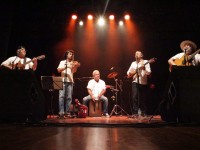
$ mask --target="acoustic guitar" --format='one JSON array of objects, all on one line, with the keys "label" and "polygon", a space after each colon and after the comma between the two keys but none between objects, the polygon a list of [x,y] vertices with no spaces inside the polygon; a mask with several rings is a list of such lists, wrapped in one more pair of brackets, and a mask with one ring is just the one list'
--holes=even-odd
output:
[{"label": "acoustic guitar", "polygon": [[[177,66],[191,66],[192,64],[192,60],[196,54],[200,52],[200,49],[194,52],[194,53],[190,55],[185,55],[187,54],[184,55],[179,59],[174,60],[174,62],[176,65]],[[172,66],[171,64],[169,69],[171,73],[172,67],[173,65]]]},{"label": "acoustic guitar", "polygon": [[[13,66],[13,69],[22,70],[26,67],[24,66],[28,64],[31,62],[33,62],[33,58],[32,60],[28,61],[23,64],[22,65],[20,61]],[[39,60],[45,59],[45,55],[40,55],[42,56],[37,56],[36,59]]]}]

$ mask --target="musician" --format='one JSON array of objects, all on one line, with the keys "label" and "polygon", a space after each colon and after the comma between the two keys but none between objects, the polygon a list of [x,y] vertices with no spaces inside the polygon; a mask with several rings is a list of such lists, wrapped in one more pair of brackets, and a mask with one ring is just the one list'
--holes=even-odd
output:
[{"label": "musician", "polygon": [[61,73],[61,76],[64,77],[63,89],[61,90],[59,90],[59,116],[62,118],[66,116],[66,117],[70,117],[71,115],[69,111],[72,100],[73,88],[74,79],[73,81],[73,75],[77,70],[78,67],[80,67],[80,63],[79,63],[76,61],[74,61],[74,51],[69,49],[69,50],[66,51],[64,56],[65,58],[65,60],[60,61],[59,65],[57,69],[58,73]]},{"label": "musician", "polygon": [[[180,43],[180,47],[182,51],[182,52],[177,54],[169,59],[168,61],[169,65],[186,66],[196,66],[200,65],[200,54],[196,54],[199,52],[197,50],[197,53],[195,52],[197,48],[197,45],[193,42],[189,40],[185,40]],[[190,57],[191,56],[193,57]]]},{"label": "musician", "polygon": [[[26,50],[24,46],[18,46],[16,53],[17,53],[17,56],[13,56],[9,58],[3,62],[2,62],[1,66],[2,66],[11,70],[17,69],[22,70],[26,70],[31,69],[35,71],[37,68],[37,58],[33,58],[31,61],[31,59],[26,57]],[[25,63],[28,62],[30,63]]]},{"label": "musician", "polygon": [[104,96],[104,95],[106,91],[106,85],[104,81],[100,79],[100,72],[98,70],[94,70],[92,74],[93,75],[93,79],[91,79],[88,83],[87,88],[87,92],[88,90],[89,95],[83,98],[83,104],[87,106],[88,106],[88,103],[91,99],[94,103],[97,100],[102,100],[103,102],[103,114],[101,115],[108,117],[109,117],[108,110],[108,98]]},{"label": "musician", "polygon": [[132,77],[133,78],[132,85],[132,91],[133,109],[133,113],[134,115],[137,114],[139,109],[141,110],[142,115],[145,115],[146,111],[146,103],[147,85],[147,76],[151,74],[151,70],[150,65],[148,62],[148,60],[144,60],[143,57],[143,55],[141,51],[136,51],[135,53],[135,57],[136,61],[132,62],[130,67],[129,68],[127,72],[128,78]]}]

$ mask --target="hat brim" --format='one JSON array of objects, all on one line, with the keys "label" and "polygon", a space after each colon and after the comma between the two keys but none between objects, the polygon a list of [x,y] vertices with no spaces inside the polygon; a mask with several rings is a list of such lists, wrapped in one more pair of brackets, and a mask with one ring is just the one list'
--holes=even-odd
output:
[{"label": "hat brim", "polygon": [[197,49],[197,45],[193,42],[189,40],[184,40],[186,41],[182,41],[180,45],[181,50],[183,50],[185,45],[190,45],[191,46],[193,51],[195,51]]}]

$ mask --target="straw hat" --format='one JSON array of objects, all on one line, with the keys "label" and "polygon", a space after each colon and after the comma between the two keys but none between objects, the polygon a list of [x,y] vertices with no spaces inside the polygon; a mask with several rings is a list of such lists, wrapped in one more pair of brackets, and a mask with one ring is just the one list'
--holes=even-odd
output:
[{"label": "straw hat", "polygon": [[189,40],[184,40],[186,41],[182,41],[180,44],[180,48],[183,50],[185,45],[188,45],[192,47],[192,51],[195,51],[197,49],[197,45],[193,42]]}]

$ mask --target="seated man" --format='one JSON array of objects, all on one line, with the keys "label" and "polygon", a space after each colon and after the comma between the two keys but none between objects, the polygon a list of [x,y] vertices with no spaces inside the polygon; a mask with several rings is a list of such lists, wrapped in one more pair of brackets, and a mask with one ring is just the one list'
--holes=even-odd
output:
[{"label": "seated man", "polygon": [[94,70],[92,74],[94,79],[91,79],[88,83],[87,88],[89,95],[83,98],[83,104],[87,106],[88,106],[88,104],[89,100],[93,100],[91,101],[95,102],[95,100],[102,100],[103,102],[103,115],[107,117],[109,117],[108,112],[108,101],[107,97],[106,97],[103,95],[106,91],[106,86],[104,81],[100,79],[100,72],[98,70]]}]

